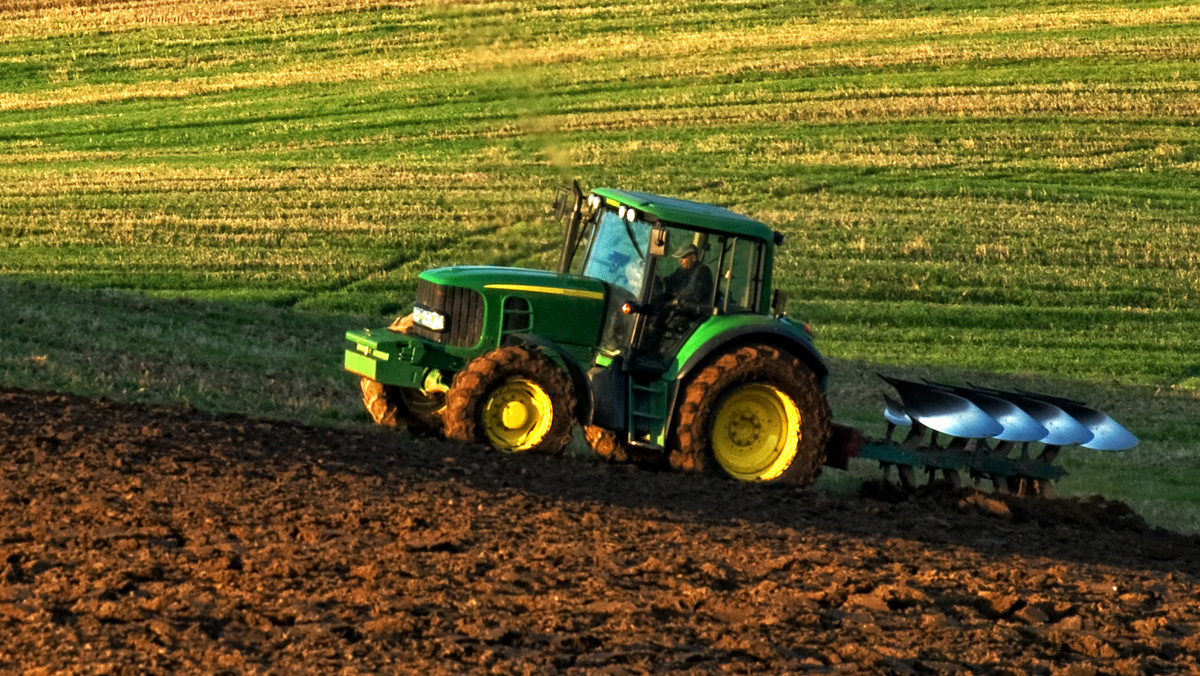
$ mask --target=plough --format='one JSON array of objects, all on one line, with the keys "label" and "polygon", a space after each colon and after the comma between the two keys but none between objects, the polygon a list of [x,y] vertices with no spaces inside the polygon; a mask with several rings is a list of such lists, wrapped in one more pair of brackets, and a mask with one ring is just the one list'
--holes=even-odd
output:
[{"label": "plough", "polygon": [[[1009,391],[973,385],[959,386],[927,381],[910,381],[879,374],[898,393],[899,401],[885,394],[883,414],[888,424],[883,439],[870,439],[847,428],[840,428],[842,450],[829,453],[834,463],[846,464],[840,456],[849,455],[879,462],[887,481],[894,471],[902,488],[910,491],[918,485],[917,470],[924,470],[930,481],[940,477],[956,488],[970,480],[976,488],[984,488],[986,480],[994,491],[1046,496],[1053,495],[1053,483],[1067,474],[1064,468],[1054,463],[1063,447],[1074,445],[1097,451],[1124,451],[1138,444],[1138,439],[1108,415],[1081,402],[1065,398],[1023,391]],[[903,439],[897,439],[898,428],[909,428]]]}]

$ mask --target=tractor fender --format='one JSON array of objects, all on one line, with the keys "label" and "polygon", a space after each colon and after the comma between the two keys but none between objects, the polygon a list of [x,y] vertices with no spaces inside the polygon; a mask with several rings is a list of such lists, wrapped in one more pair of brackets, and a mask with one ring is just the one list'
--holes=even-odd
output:
[{"label": "tractor fender", "polygon": [[[828,368],[820,354],[812,344],[808,336],[796,323],[775,320],[768,322],[755,322],[736,325],[709,337],[698,347],[677,363],[675,380],[680,383],[694,370],[706,362],[711,356],[724,353],[746,344],[756,343],[769,345],[783,350],[795,356],[808,366],[816,374],[823,390],[827,384]],[[681,355],[686,353],[687,344]]]},{"label": "tractor fender", "polygon": [[558,343],[536,335],[527,333],[514,333],[505,336],[504,345],[521,345],[539,349],[563,365],[568,374],[576,396],[576,419],[585,425],[590,421],[593,408],[593,394],[590,381],[586,375],[587,371],[575,356]]},{"label": "tractor fender", "polygon": [[686,340],[670,370],[664,375],[675,383],[669,396],[670,426],[674,426],[679,399],[686,383],[692,374],[720,355],[736,350],[744,345],[763,344],[777,348],[793,355],[810,368],[816,376],[822,391],[826,390],[828,367],[801,325],[788,319],[771,319],[761,316],[750,318],[728,315],[711,324],[706,322]]}]

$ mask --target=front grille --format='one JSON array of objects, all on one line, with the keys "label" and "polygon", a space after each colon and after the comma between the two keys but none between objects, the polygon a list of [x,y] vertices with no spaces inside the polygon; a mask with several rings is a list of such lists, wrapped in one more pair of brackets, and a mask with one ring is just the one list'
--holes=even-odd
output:
[{"label": "front grille", "polygon": [[460,287],[446,286],[420,279],[417,287],[416,304],[439,313],[445,317],[446,323],[444,330],[436,331],[417,324],[412,325],[411,333],[429,340],[443,344],[459,347],[472,347],[478,343],[482,333],[484,313],[482,295],[474,290]]},{"label": "front grille", "polygon": [[532,313],[528,300],[521,297],[513,296],[505,299],[504,304],[502,334],[530,332],[532,329]]}]

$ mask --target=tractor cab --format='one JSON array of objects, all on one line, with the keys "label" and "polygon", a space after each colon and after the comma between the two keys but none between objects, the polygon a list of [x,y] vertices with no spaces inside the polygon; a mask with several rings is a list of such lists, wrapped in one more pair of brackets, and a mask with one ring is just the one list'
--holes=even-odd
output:
[{"label": "tractor cab", "polygon": [[[609,356],[626,355],[639,370],[663,372],[686,338],[713,316],[761,312],[767,246],[762,237],[775,235],[764,226],[744,217],[711,206],[647,194],[600,189],[585,197],[576,184],[558,199],[559,212],[568,228],[560,270],[604,281],[610,286],[610,309],[598,348]],[[736,220],[743,231],[730,231],[721,220]],[[751,222],[766,232],[748,232]]]},{"label": "tractor cab", "polygon": [[594,394],[593,427],[617,431],[620,443],[657,450],[666,448],[681,385],[692,371],[744,343],[778,342],[813,364],[815,373],[825,369],[800,327],[773,316],[770,300],[771,268],[774,247],[781,237],[761,222],[716,206],[644,193],[600,188],[585,194],[576,184],[560,192],[556,208],[567,229],[559,272],[599,280],[606,284],[606,312],[588,381]]}]

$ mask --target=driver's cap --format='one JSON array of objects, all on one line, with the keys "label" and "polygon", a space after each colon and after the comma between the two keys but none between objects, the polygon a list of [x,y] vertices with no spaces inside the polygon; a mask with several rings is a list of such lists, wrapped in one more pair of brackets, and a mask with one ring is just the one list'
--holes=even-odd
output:
[{"label": "driver's cap", "polygon": [[699,255],[699,249],[693,244],[686,244],[678,249],[675,253],[673,257],[680,259],[688,255]]}]

